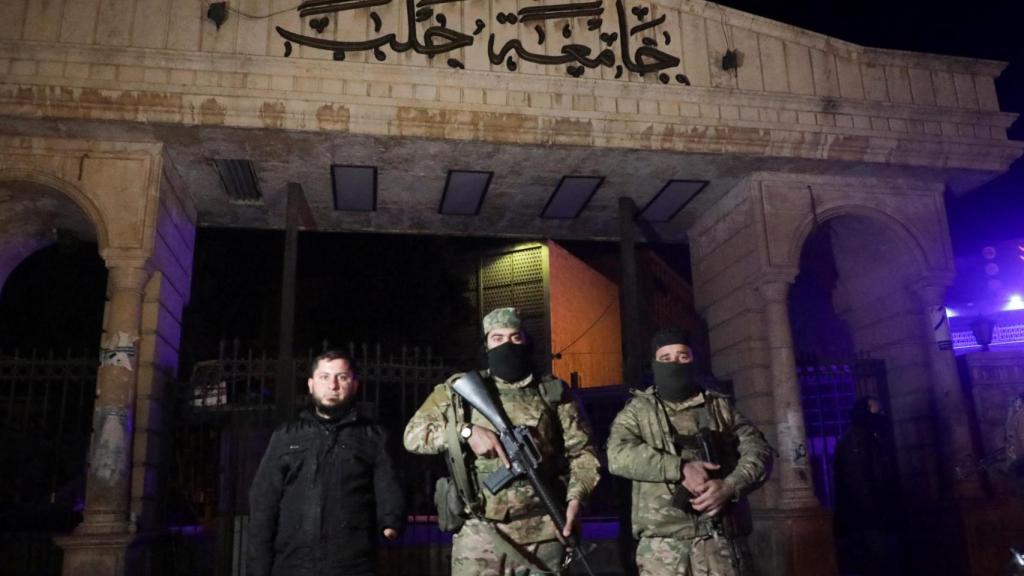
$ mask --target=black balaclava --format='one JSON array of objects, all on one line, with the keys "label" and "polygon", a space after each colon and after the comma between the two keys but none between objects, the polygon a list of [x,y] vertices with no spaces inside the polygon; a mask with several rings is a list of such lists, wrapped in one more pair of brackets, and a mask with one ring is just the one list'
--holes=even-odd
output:
[{"label": "black balaclava", "polygon": [[491,374],[507,382],[519,382],[532,373],[532,347],[528,344],[516,344],[512,342],[506,342],[487,351],[488,364]]},{"label": "black balaclava", "polygon": [[[684,364],[674,362],[660,362],[655,358],[652,364],[655,386],[658,396],[665,400],[674,402],[686,400],[701,392],[697,377],[696,361]],[[674,344],[682,344],[689,347],[689,340],[682,331],[675,329],[666,329],[660,331],[653,336],[651,342],[652,356],[663,346]]]},{"label": "black balaclava", "polygon": [[675,362],[663,362],[653,361],[652,366],[655,385],[658,396],[665,400],[674,402],[683,401],[697,395],[701,390],[696,378],[695,363],[682,364]]}]

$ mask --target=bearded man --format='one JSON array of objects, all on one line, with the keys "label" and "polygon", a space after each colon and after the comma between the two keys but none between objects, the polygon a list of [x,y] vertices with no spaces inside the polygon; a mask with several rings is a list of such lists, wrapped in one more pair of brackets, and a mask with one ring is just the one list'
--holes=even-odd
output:
[{"label": "bearded man", "polygon": [[375,572],[376,543],[379,535],[390,540],[398,539],[405,522],[404,499],[388,450],[388,440],[384,429],[361,414],[355,404],[359,381],[352,359],[343,352],[329,351],[315,358],[308,384],[313,407],[302,412],[297,421],[283,424],[273,434],[251,487],[247,571],[250,576],[318,575],[327,576],[372,576]]}]

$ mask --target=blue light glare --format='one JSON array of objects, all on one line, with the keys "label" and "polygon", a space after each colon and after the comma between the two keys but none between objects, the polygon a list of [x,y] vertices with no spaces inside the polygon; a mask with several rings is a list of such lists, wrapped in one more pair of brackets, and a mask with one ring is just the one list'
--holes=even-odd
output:
[{"label": "blue light glare", "polygon": [[1024,310],[1024,298],[1019,294],[1012,294],[1007,304],[1003,308],[1004,311]]},{"label": "blue light glare", "polygon": [[945,310],[947,318],[951,318],[958,317],[959,315],[956,310],[952,308],[946,307]]}]

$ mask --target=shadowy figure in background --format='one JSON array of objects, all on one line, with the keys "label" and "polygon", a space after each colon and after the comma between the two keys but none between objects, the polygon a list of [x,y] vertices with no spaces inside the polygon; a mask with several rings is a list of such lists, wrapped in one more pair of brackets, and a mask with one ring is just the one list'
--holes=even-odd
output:
[{"label": "shadowy figure in background", "polygon": [[838,541],[842,573],[869,576],[887,576],[901,574],[901,561],[899,531],[902,521],[900,489],[895,453],[892,447],[890,424],[877,399],[870,397],[860,397],[853,406],[851,427],[841,439],[835,453],[834,475],[836,499],[835,503],[834,530]]}]

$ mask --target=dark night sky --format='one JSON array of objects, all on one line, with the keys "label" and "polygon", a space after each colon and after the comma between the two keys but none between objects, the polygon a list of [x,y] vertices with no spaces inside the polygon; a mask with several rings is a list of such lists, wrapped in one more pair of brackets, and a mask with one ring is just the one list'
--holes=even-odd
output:
[{"label": "dark night sky", "polygon": [[[341,340],[356,336],[410,342],[426,342],[442,340],[451,320],[465,314],[457,301],[437,294],[458,294],[452,278],[444,273],[438,253],[453,248],[455,241],[438,238],[380,236],[305,235],[299,262],[298,347],[309,345],[322,335]],[[726,0],[722,4],[866,46],[1010,61],[1010,65],[996,84],[1003,110],[1024,114],[1024,41],[1019,39],[1024,25],[1024,0],[962,2],[910,0]],[[277,304],[282,236],[280,232],[204,230],[200,232],[193,284],[193,301],[187,312],[185,339],[203,357],[220,336],[240,336],[272,350],[276,347]],[[102,302],[104,271],[92,245],[51,249],[28,259],[0,294],[0,347],[95,346],[102,309],[70,310],[67,303]],[[1001,178],[948,204],[951,232],[957,254],[971,255],[993,241],[1024,237],[1024,159]],[[1024,140],[1023,118],[1009,131],[1012,138]],[[53,278],[44,269],[68,270],[74,266],[75,273]],[[40,307],[24,304],[33,294],[47,303]],[[41,310],[31,318],[20,318],[17,310]],[[327,309],[348,310],[348,315],[319,313]],[[330,294],[330,298],[308,296],[313,293]],[[69,326],[68,317],[81,319]]]}]

